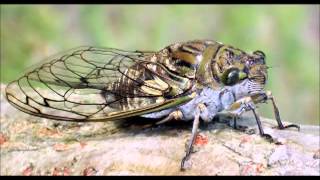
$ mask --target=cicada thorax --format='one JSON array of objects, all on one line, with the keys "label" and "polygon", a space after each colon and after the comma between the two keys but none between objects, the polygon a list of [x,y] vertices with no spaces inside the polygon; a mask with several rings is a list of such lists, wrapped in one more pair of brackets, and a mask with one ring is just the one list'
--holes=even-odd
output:
[{"label": "cicada thorax", "polygon": [[201,60],[200,57],[207,46],[206,45],[203,41],[191,41],[193,42],[181,43],[177,43],[169,46],[159,53],[166,54],[167,58],[162,62],[170,71],[180,76],[186,77],[190,79],[195,79],[196,73],[197,68]]},{"label": "cicada thorax", "polygon": [[245,63],[248,56],[245,52],[239,49],[218,42],[212,41],[201,40],[197,41],[193,41],[182,43],[177,43],[169,46],[161,51],[163,55],[166,54],[168,58],[164,59],[163,64],[172,72],[180,76],[186,77],[195,85],[198,90],[204,87],[210,87],[216,90],[220,89],[226,84],[224,79],[226,75],[230,72],[230,69],[237,69],[241,71],[245,70]]},{"label": "cicada thorax", "polygon": [[191,41],[183,43],[176,43],[169,46],[163,49],[159,54],[165,55],[168,58],[162,59],[161,63],[171,72],[177,75],[185,78],[189,81],[192,86],[196,86],[198,88],[205,86],[217,87],[219,86],[213,78],[211,66],[217,52],[222,45],[218,42],[203,40],[197,40],[195,41]]},{"label": "cicada thorax", "polygon": [[[222,54],[220,49],[224,49],[225,45],[214,41],[204,40],[195,40],[197,41],[192,41],[180,43],[176,43],[168,46],[153,55],[148,61],[158,64],[159,65],[155,65],[149,64],[148,67],[154,71],[165,77],[169,77],[162,79],[166,82],[168,82],[170,87],[174,87],[170,93],[171,96],[178,96],[181,92],[185,92],[195,85],[197,89],[205,86],[209,86],[214,89],[218,89],[222,87],[220,80],[223,73],[229,68],[230,64],[229,62],[223,62],[226,61],[225,57],[221,57],[220,60],[216,61],[216,56]],[[169,79],[173,79],[172,83]]]}]

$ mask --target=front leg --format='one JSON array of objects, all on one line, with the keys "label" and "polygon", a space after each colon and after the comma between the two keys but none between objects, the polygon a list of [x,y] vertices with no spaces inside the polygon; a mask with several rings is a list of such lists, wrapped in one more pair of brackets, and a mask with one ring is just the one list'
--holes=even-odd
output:
[{"label": "front leg", "polygon": [[272,91],[267,91],[253,96],[252,97],[252,98],[255,104],[259,103],[263,103],[267,101],[267,100],[271,100],[273,106],[275,118],[278,124],[278,128],[280,129],[284,129],[294,127],[298,129],[299,132],[300,128],[298,125],[293,124],[287,125],[283,125],[282,121],[281,120],[279,111],[277,106],[276,105],[274,98],[271,92]]},{"label": "front leg", "polygon": [[258,126],[260,135],[263,137],[265,137],[268,141],[272,141],[272,136],[268,134],[264,133],[259,115],[257,114],[255,106],[253,101],[251,97],[243,97],[245,98],[240,99],[231,105],[228,109],[232,115],[233,114],[235,117],[239,117],[243,112],[251,110],[253,113]]}]

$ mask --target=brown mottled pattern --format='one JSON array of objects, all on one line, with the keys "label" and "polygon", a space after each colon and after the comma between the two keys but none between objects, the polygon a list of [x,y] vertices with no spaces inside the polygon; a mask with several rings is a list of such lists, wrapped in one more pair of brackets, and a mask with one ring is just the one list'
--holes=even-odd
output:
[{"label": "brown mottled pattern", "polygon": [[[53,58],[35,69],[9,84],[6,93],[6,97],[15,107],[24,112],[37,116],[66,121],[101,121],[119,119],[144,114],[146,108],[152,108],[147,112],[158,111],[151,106],[156,103],[163,107],[170,100],[188,95],[205,87],[209,87],[215,90],[219,90],[226,84],[224,76],[232,67],[247,74],[251,81],[257,81],[261,86],[265,84],[267,77],[267,69],[265,63],[265,54],[261,51],[255,51],[252,55],[231,46],[224,45],[218,42],[206,40],[196,40],[172,44],[159,51],[150,52],[136,51],[128,51],[111,48],[79,47],[57,55]],[[38,83],[55,95],[48,95],[36,89],[33,83]],[[31,96],[23,90],[37,91],[38,96]],[[75,98],[75,94],[82,94],[82,98]],[[133,111],[126,113],[127,109]],[[96,98],[90,98],[90,94]]]}]

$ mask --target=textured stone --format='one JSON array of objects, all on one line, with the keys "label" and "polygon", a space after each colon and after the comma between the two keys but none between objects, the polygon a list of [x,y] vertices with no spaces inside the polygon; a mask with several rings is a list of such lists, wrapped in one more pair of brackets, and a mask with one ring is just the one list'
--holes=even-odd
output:
[{"label": "textured stone", "polygon": [[248,126],[257,133],[251,135],[235,130],[228,125],[228,121],[215,122],[206,126],[202,125],[200,130],[201,134],[196,139],[195,152],[187,162],[188,169],[180,172],[180,163],[185,151],[185,146],[191,135],[192,123],[176,123],[138,130],[140,125],[126,127],[122,126],[123,121],[100,123],[78,123],[58,122],[28,115],[17,110],[8,104],[3,95],[4,85],[1,90],[1,129],[0,133],[1,163],[1,175],[315,175],[319,175],[319,152],[320,148],[319,135],[319,126],[302,125],[300,133],[293,129],[280,130],[272,127],[276,125],[275,120],[262,118],[264,130],[275,138],[276,143],[271,143],[259,136],[255,121],[251,116],[246,116],[237,121],[238,125]]}]

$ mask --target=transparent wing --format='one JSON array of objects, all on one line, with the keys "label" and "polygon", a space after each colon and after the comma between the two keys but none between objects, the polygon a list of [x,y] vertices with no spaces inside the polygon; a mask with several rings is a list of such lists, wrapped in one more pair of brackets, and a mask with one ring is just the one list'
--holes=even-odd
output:
[{"label": "transparent wing", "polygon": [[[157,86],[147,85],[145,83],[148,74],[153,73],[144,64],[150,56],[155,54],[151,52],[131,51],[124,51],[116,49],[87,47],[82,47],[65,52],[63,55],[54,57],[15,81],[11,82],[6,89],[6,97],[11,104],[22,111],[33,115],[52,119],[70,121],[100,121],[117,119],[137,114],[136,112],[140,113],[147,109],[159,106],[165,102],[160,93],[153,93],[165,91]],[[129,68],[133,69],[128,73]]]}]

